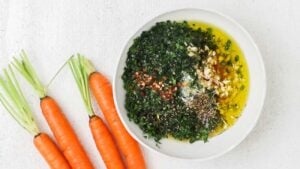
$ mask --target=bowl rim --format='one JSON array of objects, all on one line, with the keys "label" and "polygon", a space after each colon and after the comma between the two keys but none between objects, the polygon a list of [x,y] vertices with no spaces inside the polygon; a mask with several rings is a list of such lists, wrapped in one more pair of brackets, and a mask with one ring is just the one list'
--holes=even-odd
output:
[{"label": "bowl rim", "polygon": [[[139,25],[137,29],[133,31],[130,35],[126,37],[126,39],[122,45],[120,52],[118,53],[119,59],[118,57],[117,63],[113,77],[113,98],[116,109],[119,116],[128,133],[141,145],[151,151],[158,154],[180,160],[201,161],[205,161],[217,158],[229,152],[236,147],[245,140],[245,139],[255,127],[262,112],[265,102],[267,87],[267,81],[265,67],[263,59],[260,51],[257,45],[249,33],[245,28],[232,18],[216,10],[208,8],[179,8],[174,10],[169,10],[165,12],[159,14],[151,18]],[[218,15],[226,20],[230,21],[232,24],[242,31],[242,33],[246,36],[250,43],[256,50],[259,63],[260,67],[262,71],[262,84],[263,82],[262,91],[263,91],[261,100],[261,104],[258,111],[255,119],[246,131],[244,135],[240,137],[240,139],[226,149],[215,154],[202,158],[187,158],[175,156],[158,151],[153,148],[145,143],[141,140],[132,132],[127,124],[124,120],[119,109],[117,96],[116,91],[116,80],[122,55],[128,43],[133,36],[139,31],[143,30],[144,26],[150,22],[155,20],[164,15],[167,15],[171,13],[183,11],[188,11],[191,10],[197,10],[201,11],[208,12]]]}]

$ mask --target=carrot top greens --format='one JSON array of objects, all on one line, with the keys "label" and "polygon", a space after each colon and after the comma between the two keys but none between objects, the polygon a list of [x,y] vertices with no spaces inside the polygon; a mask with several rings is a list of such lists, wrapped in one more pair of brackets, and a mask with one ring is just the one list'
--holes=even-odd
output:
[{"label": "carrot top greens", "polygon": [[0,85],[4,92],[0,92],[0,100],[2,104],[5,108],[13,117],[18,123],[30,133],[36,136],[39,132],[38,128],[33,118],[33,116],[27,101],[26,100],[23,94],[12,70],[11,65],[7,68],[9,69],[4,69],[4,76],[0,76]]},{"label": "carrot top greens", "polygon": [[91,63],[90,63],[88,59],[86,59],[83,55],[77,54],[77,57],[72,56],[68,62],[69,66],[71,70],[75,80],[80,92],[81,96],[83,100],[89,116],[93,116],[94,114],[92,105],[91,101],[91,97],[88,84],[88,80],[90,73],[94,71],[94,69]]},{"label": "carrot top greens", "polygon": [[38,94],[40,98],[42,98],[46,96],[46,90],[41,82],[38,77],[35,70],[34,69],[27,56],[24,50],[22,50],[20,55],[20,59],[14,58],[14,62],[12,64],[20,73],[31,85],[36,91]]}]

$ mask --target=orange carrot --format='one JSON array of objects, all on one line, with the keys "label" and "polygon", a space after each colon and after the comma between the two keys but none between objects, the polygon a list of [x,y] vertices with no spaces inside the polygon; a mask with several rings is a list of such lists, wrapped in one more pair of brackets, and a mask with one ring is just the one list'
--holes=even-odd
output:
[{"label": "orange carrot", "polygon": [[45,134],[40,132],[35,122],[30,108],[27,101],[24,96],[17,81],[13,72],[11,66],[9,66],[9,71],[6,69],[4,69],[5,79],[0,75],[0,85],[4,91],[5,95],[0,92],[0,101],[4,107],[21,126],[34,136],[34,143],[36,147],[47,162],[51,169],[71,169],[69,164],[63,155],[55,144],[50,138],[49,136]]},{"label": "orange carrot", "polygon": [[93,169],[92,163],[90,161],[87,155],[75,133],[69,122],[66,118],[58,105],[53,98],[47,96],[46,90],[42,84],[37,76],[36,72],[27,57],[23,50],[21,54],[21,59],[19,60],[15,58],[14,66],[23,76],[31,85],[37,92],[41,100],[40,105],[44,116],[58,144],[64,155],[73,169]]},{"label": "orange carrot", "polygon": [[108,169],[125,169],[122,159],[119,153],[111,134],[108,129],[105,125],[101,118],[95,115],[90,118],[90,128],[98,150],[100,153],[105,164],[107,168]]},{"label": "orange carrot", "polygon": [[108,169],[125,169],[125,165],[123,163],[122,158],[118,151],[117,147],[109,130],[100,117],[99,117],[94,113],[88,84],[88,80],[89,70],[87,66],[88,61],[85,57],[78,54],[78,58],[72,57],[68,62],[69,66],[72,71],[74,78],[78,87],[88,114],[90,118],[89,123],[90,129],[94,139],[97,148],[107,168]]},{"label": "orange carrot", "polygon": [[40,133],[34,137],[34,144],[39,151],[41,155],[42,155],[49,165],[51,169],[71,169],[71,166],[70,168],[69,164],[63,155],[55,144],[47,134],[43,133]]},{"label": "orange carrot", "polygon": [[44,116],[47,121],[49,126],[55,137],[57,142],[64,154],[73,169],[92,169],[93,167],[88,157],[78,139],[70,124],[66,118],[58,105],[55,101],[55,100],[48,96],[41,99],[41,103],[40,105]]},{"label": "orange carrot", "polygon": [[111,84],[103,75],[98,72],[93,72],[95,73],[90,74],[89,81],[90,87],[93,94],[107,121],[109,126],[121,152],[124,156],[127,168],[130,169],[145,169],[146,165],[140,148],[138,144],[129,134],[123,125],[118,115],[114,104]]}]

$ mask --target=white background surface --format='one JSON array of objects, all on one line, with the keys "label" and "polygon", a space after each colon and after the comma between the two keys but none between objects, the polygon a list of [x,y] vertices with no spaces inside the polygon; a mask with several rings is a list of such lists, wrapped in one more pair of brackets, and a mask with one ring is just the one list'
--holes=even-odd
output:
[{"label": "white background surface", "polygon": [[[234,0],[186,0],[182,1],[176,0],[142,0],[119,1],[113,0],[63,0],[32,1],[26,0],[0,0],[0,68],[5,67],[13,55],[17,55],[21,49],[25,49],[29,55],[42,80],[46,84],[68,57],[73,53],[80,52],[91,58],[97,68],[111,79],[114,73],[120,51],[129,36],[150,19],[166,11],[187,7],[208,8],[217,10],[232,17],[247,29],[258,45],[262,53],[266,68],[268,81],[268,87],[265,105],[261,116],[256,127],[244,141],[232,151],[217,159],[205,162],[177,160],[156,154],[144,149],[145,158],[150,169],[251,169],[294,169],[300,167],[300,95],[299,91],[300,85],[300,1],[294,0],[274,0],[266,1],[251,0],[246,1]],[[16,123],[1,106],[0,111],[0,169],[38,169],[47,167],[32,144],[32,137],[20,127]],[[97,168],[105,168],[94,146],[88,127],[88,118],[76,87],[69,70],[65,68],[49,88],[49,94],[55,97],[61,105],[69,119],[73,125],[89,155]],[[39,110],[38,99],[31,89],[24,83],[25,92],[33,109],[41,130],[49,133],[49,129]],[[20,78],[22,85],[24,81]]]}]

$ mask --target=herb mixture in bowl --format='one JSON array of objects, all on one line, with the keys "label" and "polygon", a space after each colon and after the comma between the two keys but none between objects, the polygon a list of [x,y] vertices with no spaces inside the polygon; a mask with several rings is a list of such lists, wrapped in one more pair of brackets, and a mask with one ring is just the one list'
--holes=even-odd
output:
[{"label": "herb mixture in bowl", "polygon": [[143,131],[146,137],[154,138],[158,143],[161,138],[172,138],[185,141],[193,142],[199,140],[207,141],[209,137],[219,134],[234,124],[241,113],[246,104],[249,87],[249,78],[247,65],[242,52],[233,39],[223,31],[213,26],[207,24],[191,21],[185,21],[181,22],[173,21],[166,21],[164,22],[159,22],[149,30],[143,32],[140,36],[135,39],[133,44],[129,49],[127,56],[126,65],[122,77],[126,94],[125,106],[128,112],[129,119],[138,125]]}]

